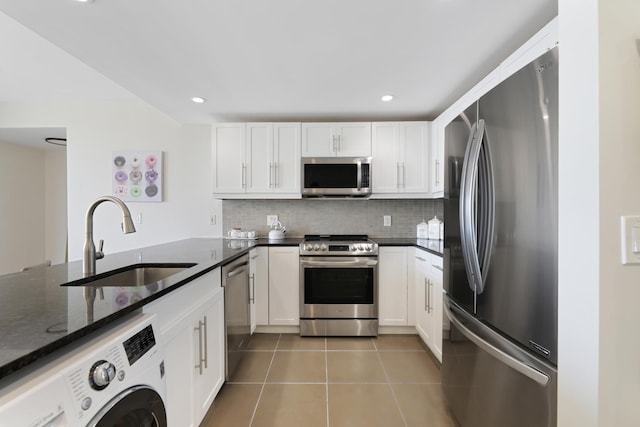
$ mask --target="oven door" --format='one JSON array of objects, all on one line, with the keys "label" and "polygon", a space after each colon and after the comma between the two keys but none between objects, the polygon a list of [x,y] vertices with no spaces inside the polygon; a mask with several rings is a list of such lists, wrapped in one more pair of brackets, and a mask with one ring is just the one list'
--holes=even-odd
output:
[{"label": "oven door", "polygon": [[341,256],[337,257],[300,257],[300,281],[301,285],[300,300],[300,318],[339,319],[377,319],[378,315],[377,301],[378,291],[377,265],[379,261],[374,257],[360,257]]}]

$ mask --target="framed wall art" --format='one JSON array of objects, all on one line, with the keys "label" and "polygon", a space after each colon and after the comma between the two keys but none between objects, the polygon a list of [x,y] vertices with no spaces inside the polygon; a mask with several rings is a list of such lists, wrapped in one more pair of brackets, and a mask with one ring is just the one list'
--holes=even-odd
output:
[{"label": "framed wall art", "polygon": [[137,202],[163,202],[163,174],[162,169],[163,151],[114,151],[111,158],[112,166],[112,194],[124,201]]}]

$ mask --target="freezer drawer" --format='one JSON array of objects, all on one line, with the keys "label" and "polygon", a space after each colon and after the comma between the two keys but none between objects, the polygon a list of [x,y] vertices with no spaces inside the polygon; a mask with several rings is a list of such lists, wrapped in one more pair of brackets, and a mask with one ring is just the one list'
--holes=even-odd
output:
[{"label": "freezer drawer", "polygon": [[530,427],[551,427],[556,425],[557,369],[499,335],[465,312],[445,297],[445,311],[450,321],[449,329],[444,331],[443,344],[442,387],[446,401],[461,427],[486,427],[507,426]]}]

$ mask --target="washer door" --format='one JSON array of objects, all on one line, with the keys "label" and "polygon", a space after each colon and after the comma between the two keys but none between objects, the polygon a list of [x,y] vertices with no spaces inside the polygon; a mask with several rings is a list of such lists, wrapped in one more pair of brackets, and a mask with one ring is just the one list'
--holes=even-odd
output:
[{"label": "washer door", "polygon": [[137,386],[128,389],[117,396],[101,409],[91,421],[86,425],[88,427],[167,427],[166,410],[161,396],[154,390],[145,386]]}]

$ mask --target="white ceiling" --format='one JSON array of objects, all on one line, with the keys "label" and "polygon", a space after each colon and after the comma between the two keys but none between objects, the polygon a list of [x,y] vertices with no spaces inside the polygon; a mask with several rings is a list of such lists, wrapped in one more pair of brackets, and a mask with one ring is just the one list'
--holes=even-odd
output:
[{"label": "white ceiling", "polygon": [[22,145],[41,150],[64,150],[66,146],[60,146],[61,142],[55,141],[52,143],[47,143],[45,139],[50,138],[66,139],[66,129],[57,127],[40,127],[36,128],[0,128],[0,143],[9,143]]},{"label": "white ceiling", "polygon": [[[0,0],[0,28],[0,47],[12,60],[0,62],[0,101],[43,99],[94,99],[139,97],[182,123],[207,123],[217,120],[356,120],[433,119],[557,14],[557,0],[147,0],[99,0],[86,4],[70,0]],[[24,28],[18,22],[73,56],[66,55]],[[202,95],[209,102],[194,105],[189,98]],[[379,96],[390,92],[396,99],[384,104]]]}]

